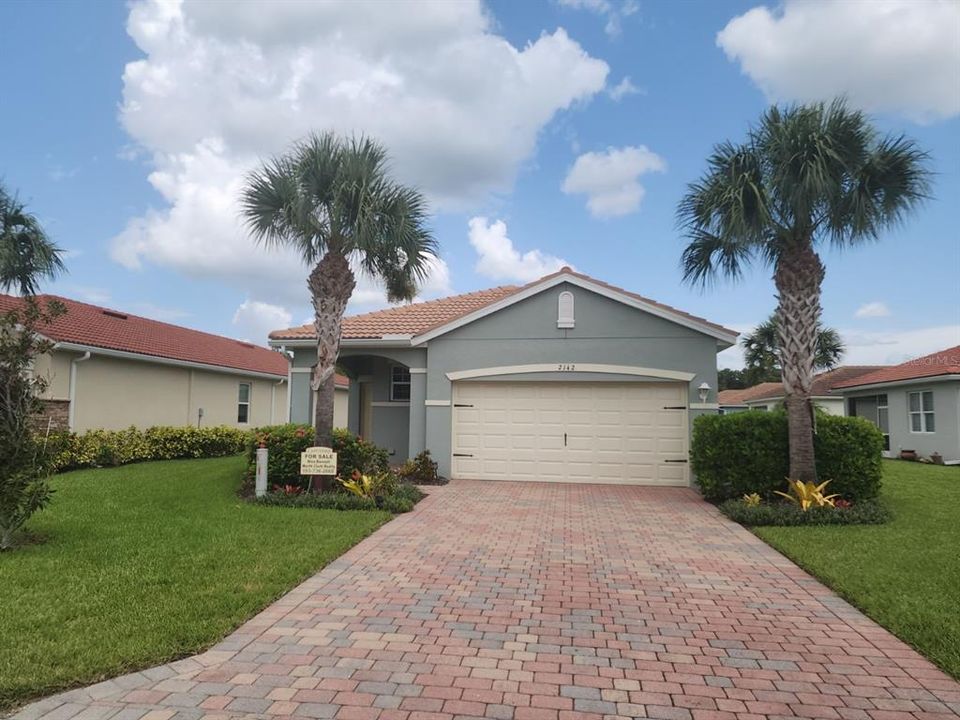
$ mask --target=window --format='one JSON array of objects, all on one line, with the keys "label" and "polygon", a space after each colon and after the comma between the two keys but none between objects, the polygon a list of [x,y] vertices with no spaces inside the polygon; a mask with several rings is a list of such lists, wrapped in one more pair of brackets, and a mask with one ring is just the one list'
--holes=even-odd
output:
[{"label": "window", "polygon": [[391,373],[390,400],[396,402],[409,402],[411,395],[411,381],[409,368],[398,366],[392,366]]},{"label": "window", "polygon": [[242,383],[239,386],[237,422],[242,424],[249,423],[250,396],[251,388],[250,384]]},{"label": "window", "polygon": [[568,291],[564,291],[559,294],[558,299],[558,313],[557,328],[575,328],[574,305],[574,297],[572,293]]},{"label": "window", "polygon": [[932,391],[909,392],[908,399],[908,406],[911,432],[918,433],[935,433],[934,399]]}]

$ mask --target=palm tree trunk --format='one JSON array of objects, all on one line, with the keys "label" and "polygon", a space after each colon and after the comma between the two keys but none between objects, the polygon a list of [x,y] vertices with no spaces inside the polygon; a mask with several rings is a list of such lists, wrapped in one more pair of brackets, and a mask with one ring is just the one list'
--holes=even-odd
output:
[{"label": "palm tree trunk", "polygon": [[[308,283],[314,309],[318,340],[317,359],[310,386],[315,395],[314,411],[315,445],[331,447],[334,416],[335,370],[339,352],[342,319],[356,283],[354,275],[346,258],[338,253],[328,252],[310,273]],[[318,490],[327,490],[332,479],[324,476],[320,481]]]},{"label": "palm tree trunk", "polygon": [[788,416],[789,472],[791,478],[806,481],[816,481],[814,441],[814,412],[811,395],[819,322],[821,311],[820,298],[824,269],[819,257],[808,242],[786,250],[777,262],[774,279],[778,292],[778,330],[786,408]]}]

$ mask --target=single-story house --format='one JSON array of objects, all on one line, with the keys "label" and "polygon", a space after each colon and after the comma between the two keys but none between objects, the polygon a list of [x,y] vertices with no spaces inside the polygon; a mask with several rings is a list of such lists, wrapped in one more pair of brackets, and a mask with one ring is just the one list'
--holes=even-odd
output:
[{"label": "single-story house", "polygon": [[[737,332],[566,268],[523,286],[506,286],[344,318],[339,366],[350,375],[349,428],[389,450],[395,463],[429,448],[443,475],[451,478],[689,485],[688,450],[692,420],[698,414],[716,411],[716,353],[736,343]],[[315,361],[316,330],[312,324],[271,332],[270,345],[293,355],[290,400],[293,421],[309,419],[309,370]]]},{"label": "single-story house", "polygon": [[[182,425],[255,427],[288,420],[289,358],[267,348],[57,296],[42,295],[39,301],[58,300],[68,311],[43,328],[40,333],[54,343],[52,351],[34,362],[33,372],[48,379],[43,426],[78,431],[162,425],[178,426]],[[12,310],[23,300],[14,296],[0,295],[0,312]],[[343,387],[341,403],[345,411],[347,388]]]},{"label": "single-story house", "polygon": [[848,415],[864,417],[875,423],[885,435],[885,445],[888,455],[895,456],[903,450],[913,450],[925,458],[937,453],[950,464],[960,463],[960,346],[956,346],[899,365],[888,367],[834,385],[833,392],[841,396],[846,405]]},{"label": "single-story house", "polygon": [[[758,410],[767,411],[775,409],[783,403],[785,395],[782,382],[765,382],[744,389],[724,390],[717,394],[721,413],[726,414],[747,410]],[[841,416],[845,414],[843,398],[831,394],[831,390],[839,383],[879,370],[886,366],[842,366],[816,375],[812,384],[812,399],[815,405],[829,414]]]}]

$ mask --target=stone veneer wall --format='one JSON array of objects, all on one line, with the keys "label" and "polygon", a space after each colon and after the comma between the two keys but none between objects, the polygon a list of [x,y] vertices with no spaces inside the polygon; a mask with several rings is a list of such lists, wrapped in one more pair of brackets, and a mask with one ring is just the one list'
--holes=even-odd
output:
[{"label": "stone veneer wall", "polygon": [[69,430],[69,416],[70,400],[42,400],[42,410],[34,420],[36,428],[39,432],[45,432],[49,426],[50,431],[65,431]]}]

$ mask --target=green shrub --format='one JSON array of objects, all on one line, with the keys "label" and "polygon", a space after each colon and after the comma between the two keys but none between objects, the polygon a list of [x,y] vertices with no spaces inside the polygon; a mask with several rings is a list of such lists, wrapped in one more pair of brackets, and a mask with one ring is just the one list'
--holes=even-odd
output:
[{"label": "green shrub", "polygon": [[719,505],[719,509],[730,519],[747,526],[762,526],[766,525],[785,526],[814,525],[882,524],[890,520],[890,512],[883,503],[875,499],[870,499],[853,504],[848,507],[813,507],[805,511],[801,510],[798,506],[785,503],[768,503],[757,506],[751,506],[741,500],[727,500]]},{"label": "green shrub", "polygon": [[[309,478],[300,475],[300,454],[314,443],[314,429],[309,425],[285,424],[258,428],[251,433],[246,444],[247,473],[248,483],[254,478],[256,463],[256,449],[262,441],[268,450],[268,481],[271,486],[295,485],[305,486]],[[337,473],[339,477],[348,478],[357,470],[362,474],[377,474],[389,471],[389,455],[387,451],[369,442],[364,441],[345,429],[335,429],[333,435],[333,451],[337,453]]]},{"label": "green shrub", "polygon": [[[695,420],[690,456],[697,483],[706,499],[716,502],[741,498],[744,494],[758,493],[766,499],[773,498],[775,490],[785,490],[789,467],[787,421],[786,413],[749,411],[725,415],[704,415]],[[852,502],[878,496],[881,482],[882,434],[873,424],[862,418],[839,417],[818,413],[815,441],[818,478],[832,481],[829,490]]]},{"label": "green shrub", "polygon": [[442,483],[438,470],[438,463],[433,460],[429,450],[423,450],[415,458],[408,460],[398,469],[397,473],[402,481],[409,483],[424,485],[434,485]]},{"label": "green shrub", "polygon": [[282,492],[272,492],[260,498],[251,499],[257,504],[301,508],[309,508],[343,510],[372,510],[381,509],[394,514],[409,512],[425,495],[412,485],[397,484],[391,494],[375,498],[361,497],[345,492],[303,493],[289,494]]},{"label": "green shrub", "polygon": [[220,457],[241,453],[248,438],[248,431],[224,426],[200,428],[190,426],[178,427],[157,426],[142,430],[133,427],[119,431],[91,430],[80,434],[68,432],[52,433],[48,440],[56,471],[64,471],[83,468],[116,466],[139,462],[174,459]]}]

